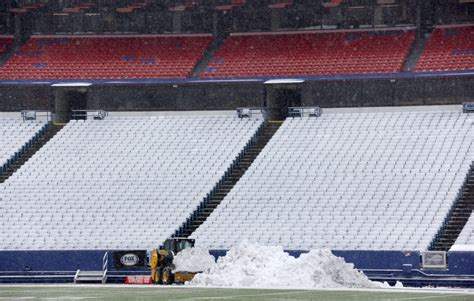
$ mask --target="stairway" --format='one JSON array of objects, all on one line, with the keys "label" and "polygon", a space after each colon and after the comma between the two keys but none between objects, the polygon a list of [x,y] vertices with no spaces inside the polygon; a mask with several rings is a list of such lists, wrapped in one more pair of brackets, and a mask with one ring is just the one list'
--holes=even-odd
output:
[{"label": "stairway", "polygon": [[214,55],[223,44],[228,35],[222,35],[224,36],[219,36],[215,37],[209,46],[206,50],[200,61],[196,64],[194,69],[192,72],[192,76],[195,77],[199,77],[199,76],[207,67],[210,61],[213,57]]},{"label": "stairway", "polygon": [[77,271],[74,278],[74,282],[75,284],[84,283],[106,283],[106,278],[103,273],[102,271],[85,271],[77,270]]},{"label": "stairway", "polygon": [[74,284],[87,283],[100,283],[104,284],[107,283],[108,275],[108,263],[109,253],[105,252],[102,258],[102,271],[82,271],[78,268],[74,277]]},{"label": "stairway", "polygon": [[271,122],[265,122],[260,131],[259,131],[239,157],[239,158],[227,172],[209,195],[204,200],[196,211],[193,213],[191,218],[186,221],[180,229],[176,231],[174,237],[189,237],[207,218],[221,202],[232,189],[250,166],[278,129],[282,122]]},{"label": "stairway", "polygon": [[414,70],[419,59],[422,54],[425,47],[425,45],[431,34],[427,33],[423,33],[418,37],[417,37],[415,42],[413,43],[405,60],[403,68],[403,71],[412,71]]},{"label": "stairway", "polygon": [[0,183],[3,183],[26,162],[42,147],[64,126],[59,125],[55,125],[52,123],[50,123],[45,126],[45,130],[38,136],[33,139],[28,147],[21,152],[18,156],[16,160],[12,162],[9,166],[7,166],[6,170],[0,173]]},{"label": "stairway", "polygon": [[444,225],[439,232],[430,249],[436,251],[448,251],[455,242],[474,209],[474,164],[472,164],[470,170],[462,187],[459,198],[455,203],[449,213]]},{"label": "stairway", "polygon": [[22,41],[18,41],[18,39],[15,39],[14,43],[8,47],[7,51],[0,55],[0,65],[2,65],[6,63],[15,53],[16,52],[24,45],[26,41],[20,42]]},{"label": "stairway", "polygon": [[11,45],[7,47],[6,51],[0,54],[0,66],[2,65],[12,56],[16,49],[12,46]]}]

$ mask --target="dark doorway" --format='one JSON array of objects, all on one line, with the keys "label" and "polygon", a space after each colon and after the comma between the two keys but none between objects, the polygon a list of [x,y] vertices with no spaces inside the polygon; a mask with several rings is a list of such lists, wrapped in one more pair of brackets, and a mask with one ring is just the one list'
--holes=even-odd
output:
[{"label": "dark doorway", "polygon": [[225,11],[225,10],[218,13],[218,32],[221,34],[225,34],[230,33],[233,29],[233,24],[232,11]]},{"label": "dark doorway", "polygon": [[[85,111],[87,107],[87,94],[86,92],[74,91],[68,91],[67,93],[67,97],[68,111],[71,113],[70,117],[72,120],[72,114],[73,110],[83,110]],[[86,115],[84,114],[77,114],[77,116],[75,116],[75,119],[86,119]]]},{"label": "dark doorway", "polygon": [[277,90],[274,106],[277,110],[278,120],[282,120],[286,118],[288,114],[288,107],[301,107],[302,105],[301,94],[300,89],[292,89],[282,88]]}]

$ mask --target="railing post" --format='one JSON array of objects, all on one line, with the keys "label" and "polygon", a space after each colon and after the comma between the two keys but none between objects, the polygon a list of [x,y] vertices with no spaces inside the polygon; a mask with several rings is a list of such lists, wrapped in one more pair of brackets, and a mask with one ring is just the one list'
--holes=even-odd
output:
[{"label": "railing post", "polygon": [[108,252],[105,252],[104,256],[103,257],[102,277],[102,284],[105,284],[107,280],[108,264]]}]

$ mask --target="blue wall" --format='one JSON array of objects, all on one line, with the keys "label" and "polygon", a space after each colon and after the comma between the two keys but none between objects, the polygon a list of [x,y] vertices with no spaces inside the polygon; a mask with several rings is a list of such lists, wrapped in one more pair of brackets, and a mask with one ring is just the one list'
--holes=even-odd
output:
[{"label": "blue wall", "polygon": [[[73,251],[66,250],[62,251],[0,251],[0,271],[12,271],[16,272],[31,271],[76,271],[77,269],[86,270],[102,270],[102,259],[106,250],[93,250]],[[402,269],[403,264],[412,264],[414,269],[419,268],[419,252],[413,252],[408,255],[399,251],[332,251],[337,256],[343,257],[346,261],[354,264],[357,269]],[[217,258],[226,254],[226,250],[212,250],[211,254]],[[293,256],[298,257],[306,251],[291,250],[286,252]],[[112,256],[109,256],[109,270],[114,270],[112,260]],[[456,261],[458,266],[461,266],[461,258],[458,256],[452,259]],[[474,259],[474,252],[473,254],[468,258]]]},{"label": "blue wall", "polygon": [[453,274],[462,275],[474,275],[474,252],[448,252],[448,259],[449,272]]},{"label": "blue wall", "polygon": [[19,272],[30,271],[35,272],[42,271],[48,271],[52,272],[57,271],[76,271],[77,269],[93,271],[102,270],[103,258],[105,251],[95,250],[85,250],[81,251],[0,251],[0,272],[11,271]]},{"label": "blue wall", "polygon": [[[372,279],[382,281],[400,280],[409,285],[435,285],[474,286],[474,252],[448,252],[448,270],[420,270],[420,252],[386,251],[335,251],[334,254],[344,258],[346,262],[353,263],[355,267],[363,271]],[[0,282],[71,282],[76,269],[97,271],[102,270],[103,256],[106,250],[87,250],[79,251],[66,250],[62,251],[0,251]],[[149,274],[149,270],[145,267],[129,269],[116,270],[113,263],[112,252],[109,252],[108,263],[108,268],[111,281],[122,282],[126,275],[133,274]],[[210,253],[217,258],[226,254],[227,250],[212,250]],[[287,252],[291,255],[297,257],[307,251],[292,250]],[[43,278],[34,278],[40,274]]]}]

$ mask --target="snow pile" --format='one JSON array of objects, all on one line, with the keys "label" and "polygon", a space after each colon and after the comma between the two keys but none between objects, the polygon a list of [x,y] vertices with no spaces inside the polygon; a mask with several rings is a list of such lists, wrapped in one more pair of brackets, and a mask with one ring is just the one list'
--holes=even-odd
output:
[{"label": "snow pile", "polygon": [[215,263],[214,257],[209,254],[208,250],[201,248],[188,248],[183,250],[176,255],[173,260],[175,267],[174,271],[180,271],[197,272],[206,271],[216,264]]},{"label": "snow pile", "polygon": [[226,256],[218,259],[217,263],[206,272],[196,275],[188,285],[203,286],[232,287],[249,287],[270,288],[274,287],[320,288],[378,288],[384,285],[379,283],[370,281],[365,275],[354,268],[353,264],[346,263],[342,258],[334,256],[330,250],[313,250],[306,254],[302,254],[299,258],[294,258],[284,251],[282,247],[268,247],[245,242],[229,250]]}]

